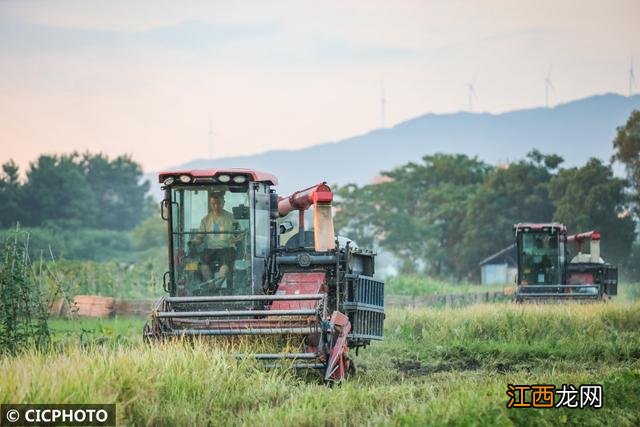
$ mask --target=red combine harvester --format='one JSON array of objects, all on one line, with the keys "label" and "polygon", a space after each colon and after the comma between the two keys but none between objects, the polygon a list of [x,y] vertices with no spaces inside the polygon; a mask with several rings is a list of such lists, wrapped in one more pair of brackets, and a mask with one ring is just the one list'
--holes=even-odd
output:
[{"label": "red combine harvester", "polygon": [[[514,225],[517,250],[518,269],[515,299],[518,303],[525,300],[548,299],[606,299],[617,294],[618,272],[617,267],[604,262],[600,256],[600,233],[593,231],[567,236],[566,226],[559,223],[521,223]],[[577,255],[568,263],[568,243],[574,243],[577,247]],[[582,250],[586,242],[590,243],[590,254],[584,254]]]},{"label": "red combine harvester", "polygon": [[[169,237],[169,270],[164,276],[164,287],[168,295],[159,301],[144,332],[146,339],[155,340],[176,337],[236,337],[241,336],[284,337],[279,341],[286,350],[274,353],[259,353],[250,355],[278,367],[287,358],[295,368],[314,368],[322,371],[324,380],[330,382],[343,380],[352,366],[348,350],[358,349],[383,338],[384,304],[384,283],[373,278],[375,254],[355,247],[351,241],[340,245],[334,234],[331,206],[333,194],[325,182],[295,193],[288,197],[278,197],[273,188],[277,183],[276,177],[270,174],[244,169],[211,169],[162,172],[158,179],[163,185],[162,218],[167,221]],[[281,235],[296,230],[287,215],[298,213],[298,230],[284,245],[280,244]],[[313,230],[305,230],[305,211],[313,207]]]}]

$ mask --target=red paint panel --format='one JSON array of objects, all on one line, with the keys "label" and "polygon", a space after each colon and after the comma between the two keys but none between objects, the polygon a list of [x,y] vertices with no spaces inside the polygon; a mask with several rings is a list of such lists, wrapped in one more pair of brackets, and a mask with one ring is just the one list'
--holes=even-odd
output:
[{"label": "red paint panel", "polygon": [[569,278],[568,280],[568,284],[570,285],[593,284],[594,282],[594,278],[592,274],[588,273],[572,273]]},{"label": "red paint panel", "polygon": [[[276,291],[276,295],[316,294],[324,293],[325,272],[296,272],[294,273],[285,273],[282,278]],[[299,301],[293,300],[288,301],[274,301],[271,307],[274,310],[299,309],[311,309],[316,308],[318,301],[303,300]]]}]

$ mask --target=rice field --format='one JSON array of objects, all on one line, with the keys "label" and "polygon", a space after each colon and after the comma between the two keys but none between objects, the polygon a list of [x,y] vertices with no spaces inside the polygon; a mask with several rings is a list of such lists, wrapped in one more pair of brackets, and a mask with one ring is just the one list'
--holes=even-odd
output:
[{"label": "rice field", "polygon": [[[230,350],[221,344],[177,342],[149,347],[140,340],[144,319],[128,318],[74,321],[56,320],[51,325],[56,331],[53,349],[46,353],[32,351],[13,358],[0,358],[0,403],[117,403],[118,424],[127,425],[433,425],[640,425],[640,303],[621,299],[605,304],[572,303],[539,305],[491,304],[454,308],[389,310],[385,327],[385,341],[371,345],[356,356],[357,374],[339,386],[325,387],[315,375],[298,373],[291,369],[266,370],[254,361],[233,359]],[[603,385],[603,409],[533,408],[508,408],[507,384]]]}]

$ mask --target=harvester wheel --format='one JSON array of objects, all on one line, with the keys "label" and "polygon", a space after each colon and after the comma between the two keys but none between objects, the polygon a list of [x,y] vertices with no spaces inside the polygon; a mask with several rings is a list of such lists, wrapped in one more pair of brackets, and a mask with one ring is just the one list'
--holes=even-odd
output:
[{"label": "harvester wheel", "polygon": [[148,343],[152,342],[151,341],[151,336],[152,334],[151,327],[148,322],[146,322],[143,328],[143,342]]},{"label": "harvester wheel", "polygon": [[152,328],[152,326],[147,322],[146,322],[143,328],[143,342],[147,343],[151,343],[160,339],[160,334]]}]

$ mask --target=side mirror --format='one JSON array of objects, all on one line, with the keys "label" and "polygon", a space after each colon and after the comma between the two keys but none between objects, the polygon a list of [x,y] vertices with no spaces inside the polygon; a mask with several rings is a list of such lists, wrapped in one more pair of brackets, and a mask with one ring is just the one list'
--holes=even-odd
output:
[{"label": "side mirror", "polygon": [[169,199],[165,199],[160,202],[160,204],[161,218],[166,221],[169,219],[169,215],[170,203]]},{"label": "side mirror", "polygon": [[293,223],[290,221],[283,221],[279,226],[279,230],[280,234],[282,234],[286,233],[294,228]]}]

